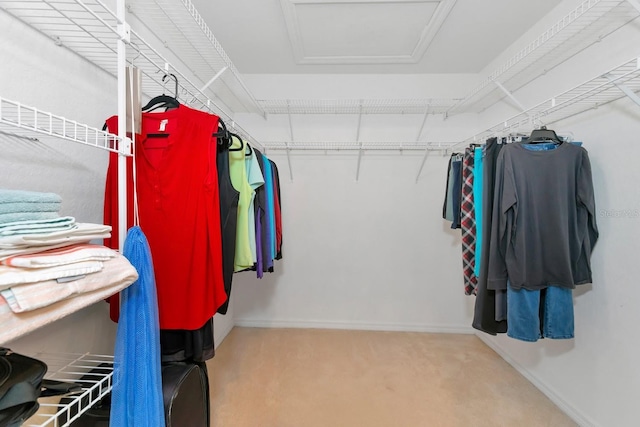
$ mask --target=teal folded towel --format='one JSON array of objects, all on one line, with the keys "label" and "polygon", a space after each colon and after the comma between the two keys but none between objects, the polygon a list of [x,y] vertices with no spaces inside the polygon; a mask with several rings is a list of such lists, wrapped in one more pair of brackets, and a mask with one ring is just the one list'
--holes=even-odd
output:
[{"label": "teal folded towel", "polygon": [[77,227],[74,217],[58,217],[60,218],[51,219],[22,221],[0,224],[0,237],[17,235],[50,233],[60,231],[72,229]]},{"label": "teal folded towel", "polygon": [[0,215],[4,214],[19,213],[48,212],[59,212],[61,207],[61,202],[8,202],[6,203],[0,203]]},{"label": "teal folded towel", "polygon": [[21,202],[42,203],[61,203],[62,199],[59,195],[54,193],[34,192],[35,191],[18,190],[0,189],[0,204],[5,203],[17,203]]},{"label": "teal folded towel", "polygon": [[58,218],[59,214],[56,212],[16,212],[12,213],[0,213],[0,228],[8,223],[12,223],[19,222],[35,220],[48,220]]}]

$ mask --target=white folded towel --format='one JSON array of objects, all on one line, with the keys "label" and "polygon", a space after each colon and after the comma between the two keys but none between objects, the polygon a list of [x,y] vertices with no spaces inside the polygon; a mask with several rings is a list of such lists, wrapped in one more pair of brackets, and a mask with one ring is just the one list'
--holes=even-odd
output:
[{"label": "white folded towel", "polygon": [[117,256],[117,252],[111,249],[101,245],[87,244],[77,244],[30,254],[25,254],[13,256],[1,261],[0,263],[9,266],[27,268],[43,268],[70,264],[85,261],[106,261]]},{"label": "white folded towel", "polygon": [[[54,245],[63,246],[59,244],[69,245],[69,244],[110,237],[111,226],[99,224],[85,223],[76,223],[77,228],[48,233],[6,236],[7,237],[0,237],[0,249],[20,249],[39,246],[41,247],[48,246],[52,246],[44,249],[51,249]],[[9,255],[13,255],[13,253],[4,253],[0,250],[0,258],[5,258]]]},{"label": "white folded towel", "polygon": [[103,268],[103,262],[99,261],[88,261],[84,262],[79,262],[67,265],[56,266],[36,269],[29,268],[13,267],[0,265],[0,289],[5,289],[17,285],[25,284],[76,276],[80,276],[101,271]]}]

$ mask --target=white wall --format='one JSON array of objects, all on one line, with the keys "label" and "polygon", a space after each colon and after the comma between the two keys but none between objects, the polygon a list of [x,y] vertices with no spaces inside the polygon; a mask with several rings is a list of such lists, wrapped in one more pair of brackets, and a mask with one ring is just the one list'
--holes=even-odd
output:
[{"label": "white wall", "polygon": [[[115,111],[115,80],[91,65],[4,13],[0,11],[0,56],[3,64],[0,68],[0,96],[48,111],[98,127]],[[5,188],[57,192],[63,199],[61,214],[74,216],[78,221],[102,223],[102,210],[107,153],[65,141],[33,142],[0,134],[0,187]],[[6,345],[16,350],[32,354],[39,351],[89,351],[103,353],[112,351],[115,329],[107,314],[107,303],[99,303]]]},{"label": "white wall", "polygon": [[441,217],[447,158],[435,153],[428,159],[419,183],[414,183],[422,155],[384,155],[367,153],[363,156],[359,181],[355,181],[357,162],[357,153],[330,156],[293,153],[292,158],[294,181],[288,179],[285,156],[272,154],[281,171],[283,226],[283,261],[276,261],[275,272],[258,281],[251,272],[236,275],[234,290],[235,322],[239,325],[292,327],[325,327],[390,330],[469,332],[471,298],[463,296],[459,234],[447,229]]},{"label": "white wall", "polygon": [[[240,273],[234,279],[233,299],[235,324],[239,325],[266,326],[354,328],[366,329],[471,332],[472,298],[464,296],[461,274],[460,234],[447,228],[441,217],[448,158],[441,152],[431,152],[417,184],[416,180],[424,152],[384,153],[367,150],[365,146],[357,182],[358,152],[291,152],[291,172],[284,152],[266,151],[279,165],[282,191],[284,242],[282,261],[276,261],[276,272],[258,281],[253,273]],[[461,75],[442,76],[326,75],[277,76],[251,75],[246,80],[257,99],[423,98],[461,96],[477,82],[477,76]],[[295,141],[356,141],[358,124],[358,115],[294,115],[291,119]],[[360,141],[415,141],[423,119],[422,114],[382,115],[362,116]],[[477,119],[470,115],[447,119],[440,115],[429,116],[421,136],[422,141],[457,141],[469,135]],[[238,114],[238,121],[260,141],[290,141],[289,118],[285,115],[270,114],[267,119]]]}]

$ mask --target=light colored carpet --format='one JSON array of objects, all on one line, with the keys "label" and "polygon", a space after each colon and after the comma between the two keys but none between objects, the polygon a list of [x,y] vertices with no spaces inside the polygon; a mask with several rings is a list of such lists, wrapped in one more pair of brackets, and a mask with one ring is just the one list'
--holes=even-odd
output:
[{"label": "light colored carpet", "polygon": [[450,427],[545,426],[560,427],[577,426],[545,396],[494,352],[473,335],[465,335],[302,329],[264,329],[235,327],[220,346],[214,359],[209,362],[212,403],[212,427]]}]

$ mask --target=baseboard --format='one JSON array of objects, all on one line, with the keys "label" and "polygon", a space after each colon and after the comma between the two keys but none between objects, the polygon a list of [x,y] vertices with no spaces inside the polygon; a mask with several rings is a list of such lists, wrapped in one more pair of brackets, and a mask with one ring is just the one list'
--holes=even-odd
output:
[{"label": "baseboard", "polygon": [[[228,322],[228,324],[223,328],[221,333],[219,335],[219,338],[215,340],[214,344],[216,349],[221,345],[224,340],[231,331],[235,325],[234,322]],[[219,334],[214,334],[214,335],[218,335]]]},{"label": "baseboard", "polygon": [[234,319],[235,325],[241,327],[276,328],[294,328],[327,329],[364,330],[381,331],[425,332],[436,333],[473,334],[474,330],[472,327],[463,325],[456,326],[442,325],[413,324],[395,323],[380,323],[349,321],[304,320],[271,320],[249,319]]},{"label": "baseboard", "polygon": [[582,413],[560,396],[559,392],[548,386],[533,373],[513,359],[506,351],[503,347],[491,340],[485,334],[477,333],[475,334],[488,346],[492,349],[502,358],[513,367],[546,396],[581,427],[600,427],[594,422]]}]

